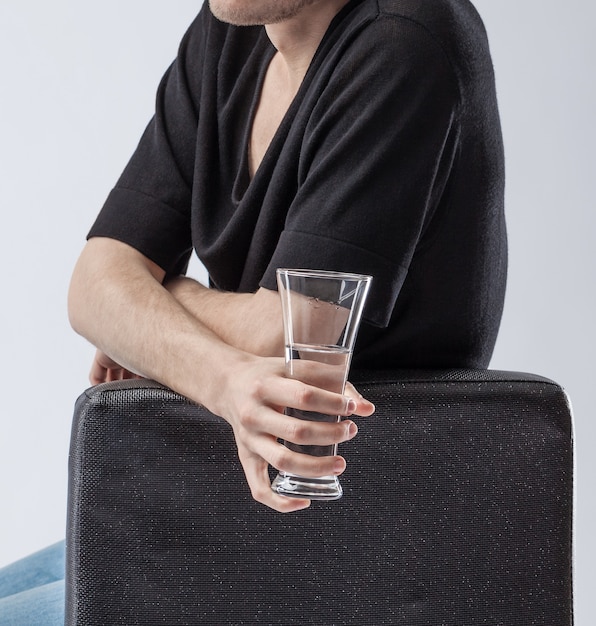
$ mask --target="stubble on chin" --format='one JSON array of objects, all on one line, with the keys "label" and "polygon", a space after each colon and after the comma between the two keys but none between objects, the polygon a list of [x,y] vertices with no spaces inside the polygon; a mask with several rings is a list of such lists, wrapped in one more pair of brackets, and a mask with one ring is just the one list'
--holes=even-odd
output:
[{"label": "stubble on chin", "polygon": [[209,6],[214,16],[221,21],[238,26],[248,26],[263,25],[279,23],[294,17],[306,6],[313,4],[318,0],[209,0]]}]

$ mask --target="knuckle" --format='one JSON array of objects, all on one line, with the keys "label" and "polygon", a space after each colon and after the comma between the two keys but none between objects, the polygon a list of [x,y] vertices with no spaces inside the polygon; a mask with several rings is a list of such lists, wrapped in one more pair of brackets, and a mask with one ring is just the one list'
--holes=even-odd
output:
[{"label": "knuckle", "polygon": [[256,401],[261,400],[264,396],[265,391],[267,386],[263,378],[259,376],[252,381],[251,386],[249,391],[249,395]]},{"label": "knuckle", "polygon": [[269,497],[268,499],[270,489],[262,485],[250,485],[251,495],[255,501],[259,502],[263,504],[267,504]]},{"label": "knuckle", "polygon": [[298,386],[295,395],[295,399],[297,404],[297,408],[300,408],[308,406],[313,402],[314,394],[314,389],[306,385],[302,384]]},{"label": "knuckle", "polygon": [[301,443],[305,441],[309,434],[310,430],[310,426],[307,421],[295,418],[287,424],[283,438],[293,443]]},{"label": "knuckle", "polygon": [[285,470],[289,469],[289,465],[290,459],[292,453],[284,446],[280,444],[272,454],[271,457],[270,462],[273,467],[278,470]]},{"label": "knuckle", "polygon": [[246,403],[240,407],[238,414],[238,421],[243,428],[250,431],[254,429],[258,421],[254,405],[251,403]]}]

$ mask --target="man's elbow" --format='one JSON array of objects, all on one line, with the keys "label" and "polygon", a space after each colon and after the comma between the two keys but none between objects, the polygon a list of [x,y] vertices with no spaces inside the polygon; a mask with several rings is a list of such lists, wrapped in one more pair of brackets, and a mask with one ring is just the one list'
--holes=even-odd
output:
[{"label": "man's elbow", "polygon": [[75,332],[89,339],[91,330],[89,326],[91,321],[98,316],[102,296],[99,292],[101,288],[101,274],[110,275],[109,261],[100,241],[90,240],[83,249],[74,267],[69,286],[67,298],[67,310],[69,322]]},{"label": "man's elbow", "polygon": [[74,331],[94,342],[94,336],[104,328],[106,319],[111,320],[129,306],[132,287],[148,290],[156,282],[161,285],[165,275],[165,271],[134,248],[122,242],[110,238],[98,237],[88,240],[74,268],[69,287],[67,302],[68,318]]},{"label": "man's elbow", "polygon": [[80,266],[80,258],[73,272],[70,282],[67,297],[67,310],[69,323],[74,331],[80,335],[85,335],[85,325],[84,321],[86,317],[85,310],[85,303],[88,299],[87,289],[89,284],[82,275],[83,270]]}]

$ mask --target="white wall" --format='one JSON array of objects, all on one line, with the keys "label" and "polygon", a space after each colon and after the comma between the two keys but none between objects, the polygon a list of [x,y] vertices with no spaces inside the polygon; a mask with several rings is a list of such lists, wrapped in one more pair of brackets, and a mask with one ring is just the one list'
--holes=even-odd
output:
[{"label": "white wall", "polygon": [[87,374],[93,350],[70,330],[66,314],[66,294],[70,275],[92,221],[130,155],[152,113],[157,83],[176,54],[179,40],[200,7],[201,0],[104,0],[100,3],[71,0],[0,0],[0,266],[2,270],[2,301],[0,317],[0,565],[64,537],[67,459],[73,402],[88,385]]},{"label": "white wall", "polygon": [[552,0],[476,0],[476,5],[484,19],[491,40],[506,147],[508,179],[506,197],[510,244],[510,272],[504,319],[491,367],[535,372],[557,380],[569,393],[574,410],[576,431],[577,495],[575,548],[576,554],[576,626],[592,626],[596,621],[593,596],[596,588],[596,538],[593,531],[596,514],[596,427],[592,391],[596,342],[596,195],[593,188],[596,177],[596,70],[596,40],[592,29],[596,19],[596,5],[583,0],[568,0],[564,6]]},{"label": "white wall", "polygon": [[[93,350],[71,332],[66,319],[65,300],[69,276],[91,222],[134,147],[151,113],[156,84],[175,53],[180,37],[198,9],[201,0],[105,0],[99,4],[63,0],[0,0],[0,181],[2,296],[0,311],[0,392],[0,566],[63,536],[66,501],[66,467],[72,406],[84,387]],[[593,182],[596,175],[595,84],[596,46],[590,28],[596,21],[596,7],[584,0],[568,0],[564,8],[551,0],[477,0],[476,4],[488,28],[495,63],[507,154],[507,205],[510,239],[510,275],[506,311],[492,367],[537,372],[564,384],[573,401],[576,418],[578,481],[576,589],[577,626],[589,626],[596,550],[590,526],[596,515],[593,481],[596,469],[596,433],[590,396],[596,310],[594,275],[596,252]]]}]

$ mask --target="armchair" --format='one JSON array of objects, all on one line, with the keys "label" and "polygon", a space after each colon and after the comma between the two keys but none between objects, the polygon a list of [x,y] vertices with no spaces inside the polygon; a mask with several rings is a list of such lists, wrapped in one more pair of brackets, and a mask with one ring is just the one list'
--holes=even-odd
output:
[{"label": "armchair", "polygon": [[282,516],[251,500],[228,424],[203,408],[150,380],[100,384],[82,394],[75,407],[69,467],[69,502],[67,535],[66,626],[246,624],[457,626],[564,626],[572,624],[573,441],[571,415],[566,395],[558,384],[535,375],[481,370],[354,372],[350,378],[377,407],[375,416],[359,419],[360,435],[340,448],[349,465],[341,479],[344,497],[335,503],[314,502],[308,510]]}]

